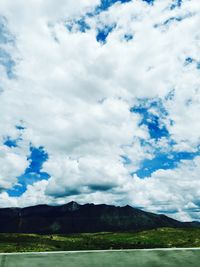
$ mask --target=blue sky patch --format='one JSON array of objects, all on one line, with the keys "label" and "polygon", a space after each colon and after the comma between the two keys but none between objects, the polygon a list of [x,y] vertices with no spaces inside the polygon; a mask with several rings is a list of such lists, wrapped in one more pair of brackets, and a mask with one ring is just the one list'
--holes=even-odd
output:
[{"label": "blue sky patch", "polygon": [[[70,31],[72,31],[75,24],[76,28],[78,25],[78,30],[82,32],[86,32],[86,31],[90,30],[90,26],[86,21],[87,18],[90,18],[95,16],[99,14],[104,11],[108,10],[110,7],[116,3],[120,3],[122,4],[127,3],[133,1],[131,0],[101,0],[101,1],[100,5],[95,8],[92,12],[88,12],[82,17],[78,19],[72,21],[68,21],[66,24],[67,29]],[[111,30],[111,27],[109,26],[105,26],[107,27],[103,30],[99,29],[96,38],[97,40],[104,43],[109,33],[109,30]]]},{"label": "blue sky patch", "polygon": [[141,0],[147,3],[152,5],[154,2],[154,0]]},{"label": "blue sky patch", "polygon": [[11,137],[7,137],[5,141],[4,140],[4,145],[11,148],[13,147],[17,147],[17,141],[20,139],[12,139]]},{"label": "blue sky patch", "polygon": [[[135,107],[131,108],[131,112],[137,113],[140,114],[141,118],[140,125],[144,125],[148,128],[149,134],[151,138],[157,140],[163,137],[169,137],[169,133],[167,127],[162,123],[162,119],[166,117],[167,113],[162,104],[161,101],[150,101],[141,100],[142,103]],[[152,110],[156,111],[155,112],[155,113],[151,111]]]},{"label": "blue sky patch", "polygon": [[200,69],[200,61],[198,61],[195,59],[191,57],[187,57],[185,60],[185,66],[192,64],[196,64],[196,68],[199,69]]},{"label": "blue sky patch", "polygon": [[183,20],[185,18],[181,17],[172,17],[163,22],[163,25],[167,25],[171,23],[171,22],[178,21],[179,22]]},{"label": "blue sky patch", "polygon": [[20,125],[16,125],[16,129],[20,131],[26,130],[24,129],[26,128]]},{"label": "blue sky patch", "polygon": [[175,95],[175,90],[173,89],[168,93],[167,94],[165,97],[165,100],[168,101],[173,100]]},{"label": "blue sky patch", "polygon": [[108,25],[103,28],[101,29],[98,29],[98,32],[96,38],[97,42],[99,42],[103,44],[107,43],[106,42],[106,40],[108,36],[113,30],[116,26],[116,25]]},{"label": "blue sky patch", "polygon": [[180,8],[182,4],[182,0],[176,0],[174,1],[173,2],[173,3],[170,8],[172,10],[178,7]]},{"label": "blue sky patch", "polygon": [[164,27],[168,27],[169,26],[174,22],[180,22],[187,18],[191,17],[193,15],[189,13],[190,14],[187,14],[184,16],[171,17],[163,22],[161,23],[159,23],[154,25],[154,28]]},{"label": "blue sky patch", "polygon": [[185,60],[185,64],[187,65],[193,63],[194,59],[190,57],[187,57]]},{"label": "blue sky patch", "polygon": [[78,20],[77,19],[76,23],[79,27],[79,29],[81,32],[85,32],[90,29],[90,27],[86,22],[84,18],[82,18]]},{"label": "blue sky patch", "polygon": [[66,24],[67,29],[71,32],[74,28],[75,25],[75,29],[79,31],[84,33],[89,30],[90,30],[90,26],[88,25],[86,21],[86,17],[82,17],[80,18],[72,21],[68,21]]},{"label": "blue sky patch", "polygon": [[131,0],[101,0],[101,4],[96,8],[95,13],[95,14],[99,14],[100,12],[108,10],[111,6],[118,2],[124,4],[122,3],[127,3],[133,1]]},{"label": "blue sky patch", "polygon": [[43,147],[35,148],[36,147],[31,147],[30,150],[31,153],[30,156],[26,159],[30,160],[30,164],[26,171],[26,173],[39,173],[41,169],[44,162],[47,161],[48,157],[48,155],[45,151]]},{"label": "blue sky patch", "polygon": [[146,159],[142,162],[139,170],[131,174],[137,174],[138,177],[143,178],[151,176],[151,174],[157,170],[161,169],[165,170],[169,169],[173,169],[177,167],[181,160],[193,160],[195,157],[200,155],[200,151],[196,151],[198,152],[180,152],[162,153],[158,152],[156,153],[154,158],[152,159]]},{"label": "blue sky patch", "polygon": [[[145,140],[141,139],[141,144],[143,147],[148,146],[152,147],[153,155],[153,159],[146,159],[141,162],[139,169],[135,172],[131,173],[132,175],[137,174],[138,177],[143,178],[151,176],[151,174],[157,170],[162,169],[166,170],[168,169],[172,169],[176,168],[179,163],[183,160],[193,160],[195,157],[200,155],[200,151],[198,147],[196,152],[192,152],[182,151],[178,152],[173,150],[174,145],[176,144],[171,137],[166,126],[162,121],[163,119],[169,121],[168,114],[165,109],[162,103],[159,99],[152,100],[140,99],[138,104],[130,110],[135,113],[140,114],[141,118],[140,125],[145,125],[148,129],[150,137],[150,140]],[[157,142],[162,138],[166,138],[167,142],[166,152],[163,152],[162,147],[158,147]]]},{"label": "blue sky patch", "polygon": [[125,33],[124,38],[127,42],[133,39],[133,35],[131,34],[126,34]]},{"label": "blue sky patch", "polygon": [[15,127],[19,132],[19,134],[17,138],[15,138],[15,139],[9,136],[8,135],[5,139],[4,137],[4,141],[3,144],[8,147],[12,148],[13,147],[17,147],[18,145],[18,141],[21,141],[22,140],[21,133],[24,129],[25,131],[25,127],[24,127],[20,125],[16,125]]},{"label": "blue sky patch", "polygon": [[45,151],[43,147],[35,148],[37,147],[30,147],[30,154],[31,155],[26,158],[31,162],[29,166],[22,175],[18,177],[18,184],[13,187],[12,189],[7,190],[7,193],[12,197],[18,197],[22,195],[27,189],[27,186],[33,184],[38,181],[42,180],[46,180],[50,178],[49,174],[41,171],[44,162],[48,160],[48,155],[46,151]]},{"label": "blue sky patch", "polygon": [[122,155],[120,156],[122,160],[124,165],[128,165],[132,163],[132,161],[127,157],[128,156]]}]

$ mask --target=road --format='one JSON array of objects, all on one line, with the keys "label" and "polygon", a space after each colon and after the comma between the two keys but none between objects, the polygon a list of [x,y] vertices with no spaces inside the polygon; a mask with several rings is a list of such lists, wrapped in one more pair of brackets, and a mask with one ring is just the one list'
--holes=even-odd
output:
[{"label": "road", "polygon": [[109,267],[166,267],[200,267],[200,250],[188,249],[180,249],[176,250],[129,250],[123,251],[81,252],[72,252],[50,253],[39,253],[5,254],[0,254],[0,267],[65,267],[100,267],[104,266]]}]

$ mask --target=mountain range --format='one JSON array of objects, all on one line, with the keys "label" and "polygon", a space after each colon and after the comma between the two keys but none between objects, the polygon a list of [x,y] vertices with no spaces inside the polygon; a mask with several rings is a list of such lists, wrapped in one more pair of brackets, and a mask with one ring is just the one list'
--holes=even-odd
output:
[{"label": "mountain range", "polygon": [[64,205],[58,206],[39,205],[25,208],[0,208],[0,233],[27,233],[50,234],[84,233],[97,232],[137,231],[164,227],[186,228],[189,227],[200,227],[200,222],[181,222],[168,217],[164,215],[156,214],[148,212],[129,206],[119,207],[103,204],[98,205],[92,204],[87,204],[81,205],[73,201]]}]

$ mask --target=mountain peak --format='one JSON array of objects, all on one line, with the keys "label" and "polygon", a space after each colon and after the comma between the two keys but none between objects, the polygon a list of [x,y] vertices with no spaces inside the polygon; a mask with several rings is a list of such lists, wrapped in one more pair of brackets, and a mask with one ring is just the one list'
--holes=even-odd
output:
[{"label": "mountain peak", "polygon": [[153,229],[163,227],[199,227],[199,223],[183,223],[163,215],[146,212],[139,209],[136,209],[130,206],[120,207],[112,206],[104,204],[87,204],[81,205],[74,201],[72,201],[64,205],[58,206],[52,206],[42,205],[24,208],[15,210],[11,209],[0,209],[0,233],[28,233],[57,234],[79,233],[100,232],[131,231],[135,231]]},{"label": "mountain peak", "polygon": [[67,202],[66,207],[69,209],[67,210],[74,211],[75,211],[79,209],[81,205],[74,201],[72,201],[68,203]]}]

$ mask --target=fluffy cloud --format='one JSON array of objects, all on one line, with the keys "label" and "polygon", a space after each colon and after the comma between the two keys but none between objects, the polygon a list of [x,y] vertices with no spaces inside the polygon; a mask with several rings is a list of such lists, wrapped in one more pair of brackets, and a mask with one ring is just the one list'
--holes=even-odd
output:
[{"label": "fluffy cloud", "polygon": [[[11,197],[5,192],[1,193],[0,203],[4,206],[17,205],[23,206],[40,203],[61,203],[73,199],[82,203],[87,202],[137,205],[150,210],[167,212],[174,211],[174,216],[183,219],[195,217],[188,207],[199,206],[195,201],[199,196],[197,191],[198,177],[198,158],[185,163],[172,170],[157,170],[149,177],[142,180],[136,176],[132,177],[130,173],[135,173],[141,166],[142,160],[154,158],[155,150],[169,151],[197,151],[200,139],[199,131],[200,127],[198,117],[200,99],[199,90],[199,75],[198,62],[200,62],[199,49],[199,20],[200,4],[195,1],[184,0],[181,7],[171,8],[173,1],[155,1],[153,6],[141,0],[137,0],[122,4],[117,2],[107,10],[95,13],[95,9],[101,1],[62,1],[58,3],[54,1],[19,1],[1,0],[0,13],[4,18],[4,28],[7,36],[12,36],[12,42],[0,41],[1,49],[7,52],[15,63],[12,70],[13,76],[9,77],[6,71],[8,65],[1,66],[0,103],[0,127],[1,153],[0,158],[5,167],[0,173],[0,185],[2,189],[11,188],[17,181],[16,177],[23,173],[29,163],[26,159],[30,144],[35,147],[43,146],[49,157],[42,169],[51,176],[49,180],[36,182],[28,186],[26,192],[20,197]],[[160,99],[167,115],[162,116],[151,108],[152,115],[160,116],[160,121],[167,129],[169,137],[153,140],[147,127],[141,123],[141,115],[129,110],[138,103],[139,99]],[[4,142],[7,137],[17,141],[18,148],[6,147]],[[101,31],[105,42],[98,42],[97,35]],[[87,26],[85,30],[80,30],[80,22]],[[188,185],[188,198],[183,198]],[[172,149],[169,144],[172,139],[174,144]],[[107,29],[112,29],[109,34],[105,36]],[[23,130],[18,130],[17,125],[23,126]],[[191,170],[191,164],[197,166]],[[193,181],[189,186],[189,180]]]},{"label": "fluffy cloud", "polygon": [[185,220],[190,220],[194,219],[199,220],[199,204],[200,192],[199,188],[200,184],[199,176],[200,164],[200,157],[196,157],[193,161],[185,160],[180,163],[178,167],[172,170],[158,170],[153,173],[152,176],[145,178],[147,179],[141,180],[136,175],[133,179],[132,191],[137,193],[131,195],[132,202],[139,206],[148,207],[148,210],[169,214],[173,215],[174,218]]},{"label": "fluffy cloud", "polygon": [[7,189],[11,187],[17,182],[17,178],[16,177],[20,175],[28,165],[28,162],[26,158],[26,155],[22,155],[20,151],[15,150],[11,149],[5,146],[0,146],[0,163],[1,167],[0,178],[0,190],[7,188]]}]

